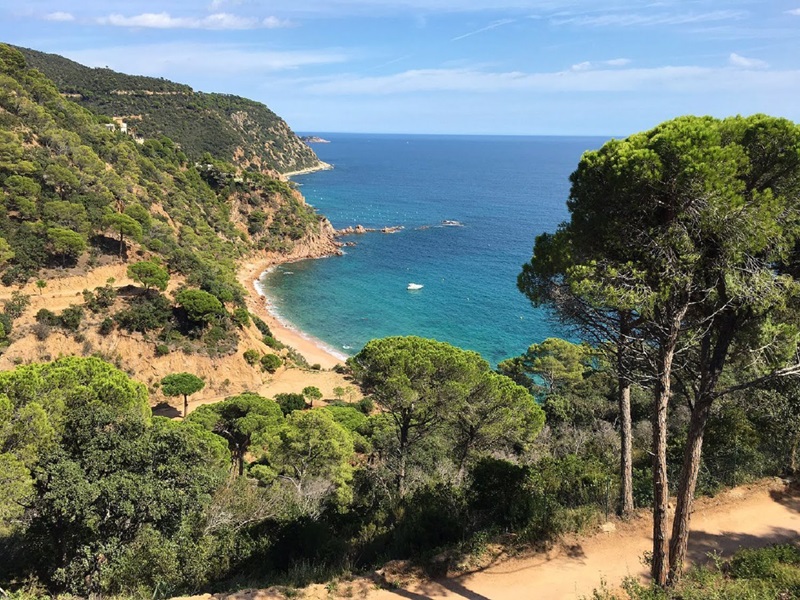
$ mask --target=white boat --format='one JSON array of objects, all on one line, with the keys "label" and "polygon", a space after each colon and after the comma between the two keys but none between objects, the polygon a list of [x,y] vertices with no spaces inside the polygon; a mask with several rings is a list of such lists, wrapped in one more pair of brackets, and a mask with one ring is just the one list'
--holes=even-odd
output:
[{"label": "white boat", "polygon": [[407,290],[418,290],[423,288],[423,284],[409,283],[407,287]]}]

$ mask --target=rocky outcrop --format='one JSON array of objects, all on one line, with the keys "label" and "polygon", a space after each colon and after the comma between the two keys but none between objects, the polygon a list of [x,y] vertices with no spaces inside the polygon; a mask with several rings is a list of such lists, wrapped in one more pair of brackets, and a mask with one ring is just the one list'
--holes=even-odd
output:
[{"label": "rocky outcrop", "polygon": [[304,237],[294,242],[292,248],[289,252],[269,252],[264,255],[265,262],[268,266],[301,260],[328,257],[342,254],[341,245],[336,239],[336,231],[326,217],[321,217],[316,228],[310,228]]},{"label": "rocky outcrop", "polygon": [[341,229],[335,231],[335,235],[338,237],[352,235],[358,235],[373,232],[378,232],[386,234],[390,234],[398,232],[404,229],[404,226],[400,225],[396,226],[388,226],[381,228],[366,228],[361,224],[355,226],[351,226]]}]

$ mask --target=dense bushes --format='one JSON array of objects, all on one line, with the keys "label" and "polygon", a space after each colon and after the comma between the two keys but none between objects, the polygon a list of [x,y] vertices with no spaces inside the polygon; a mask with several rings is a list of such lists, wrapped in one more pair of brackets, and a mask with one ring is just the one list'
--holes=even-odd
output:
[{"label": "dense bushes", "polygon": [[[412,558],[429,564],[439,574],[471,548],[480,547],[489,537],[513,532],[517,544],[543,545],[562,532],[585,530],[613,511],[617,490],[615,454],[607,452],[606,418],[613,418],[613,395],[599,363],[568,384],[556,381],[560,415],[535,438],[536,419],[530,418],[532,431],[518,431],[520,409],[484,428],[504,405],[481,395],[488,385],[509,394],[506,407],[529,398],[495,381],[496,376],[475,356],[442,344],[413,338],[373,345],[350,366],[378,397],[392,392],[415,399],[412,406],[384,401],[377,411],[343,403],[310,409],[303,394],[279,394],[272,400],[247,393],[197,408],[182,424],[150,419],[143,388],[99,361],[87,363],[74,359],[0,375],[11,402],[0,399],[0,471],[14,475],[16,485],[0,490],[0,581],[8,581],[28,569],[53,591],[156,595],[179,594],[234,576],[269,584],[277,580],[303,583],[333,575],[338,569],[369,567],[391,558]],[[744,454],[761,458],[745,461],[740,474],[787,464],[788,453],[780,463],[775,455],[791,447],[797,416],[794,386],[785,384],[764,394],[771,411],[786,416],[765,437],[735,434]],[[727,579],[756,578],[770,591],[796,559],[790,550],[775,550],[773,554],[743,554],[729,565]],[[720,427],[748,432],[765,414],[733,397],[714,416]],[[429,373],[448,373],[439,404],[421,383]],[[723,450],[721,436],[712,436],[709,459],[722,466],[736,460]],[[12,422],[28,422],[26,434],[3,438]],[[404,460],[401,453],[403,414],[411,415]],[[397,380],[389,383],[373,375],[390,364]],[[67,524],[52,502],[66,505],[74,519]],[[595,408],[589,406],[582,390],[593,385]],[[470,415],[482,416],[471,429],[463,429]],[[413,385],[429,394],[424,400],[412,394]],[[636,451],[647,447],[647,435],[639,436]],[[22,520],[22,505],[38,512]],[[673,414],[673,425],[679,433],[682,422]],[[64,558],[50,551],[66,547]],[[54,316],[42,312],[42,324]],[[168,391],[191,394],[189,388]]]}]

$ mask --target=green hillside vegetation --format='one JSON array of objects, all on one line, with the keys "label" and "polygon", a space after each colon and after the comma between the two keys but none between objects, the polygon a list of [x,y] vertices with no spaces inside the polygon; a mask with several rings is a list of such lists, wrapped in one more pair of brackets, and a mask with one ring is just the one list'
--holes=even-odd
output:
[{"label": "green hillside vegetation", "polygon": [[222,302],[240,301],[243,293],[233,276],[237,258],[258,249],[274,251],[290,250],[294,242],[318,227],[321,218],[285,183],[257,173],[238,173],[235,167],[206,155],[197,166],[169,138],[150,139],[140,147],[124,134],[105,130],[101,119],[60,95],[52,83],[38,71],[28,68],[21,54],[7,46],[0,46],[0,236],[0,276],[6,285],[25,281],[47,266],[70,266],[85,260],[91,267],[105,254],[125,254],[132,250],[159,255],[170,271],[186,274],[190,284],[212,293]]},{"label": "green hillside vegetation", "polygon": [[[100,329],[108,334],[115,324],[126,331],[155,332],[167,346],[186,337],[201,338],[210,354],[235,352],[237,335],[232,317],[222,305],[242,304],[244,292],[234,276],[238,258],[257,251],[285,252],[308,233],[319,231],[322,220],[288,184],[259,173],[240,172],[236,167],[205,154],[201,163],[192,162],[169,138],[151,139],[140,145],[119,132],[107,131],[101,118],[63,97],[45,76],[27,66],[21,53],[7,46],[0,46],[0,281],[7,286],[35,279],[43,268],[89,268],[108,260],[146,258],[131,265],[133,277],[141,282],[147,293],[125,297],[127,306],[111,315]],[[188,288],[180,292],[174,302],[161,294],[170,272],[185,275]],[[195,309],[199,294],[207,294],[218,308],[211,314],[197,316]],[[45,340],[48,327],[63,323],[59,315],[40,315],[38,334]],[[87,307],[94,312],[106,312],[113,301],[87,298]]]},{"label": "green hillside vegetation", "polygon": [[204,153],[256,172],[275,171],[283,173],[316,166],[320,162],[313,151],[294,134],[285,122],[263,104],[233,95],[197,92],[188,86],[157,78],[127,75],[103,68],[93,69],[56,55],[20,48],[29,66],[39,70],[54,82],[59,91],[93,112],[111,117],[124,117],[130,128],[147,139],[158,139],[165,136],[180,144],[181,149],[191,160],[199,160]]},{"label": "green hillside vegetation", "polygon": [[[374,340],[348,362],[354,379],[380,408],[342,403],[312,409],[306,402],[291,403],[247,393],[199,407],[183,422],[151,417],[145,387],[99,359],[67,358],[52,363],[23,366],[0,375],[0,528],[0,586],[21,598],[66,592],[148,598],[257,585],[303,585],[378,566],[393,558],[411,559],[436,574],[473,564],[495,540],[519,548],[544,548],[561,533],[591,531],[614,512],[619,494],[617,412],[613,371],[586,346],[575,346],[537,363],[525,374],[539,404],[525,387],[493,372],[478,355],[432,340],[410,337]],[[710,418],[700,489],[703,494],[766,475],[789,472],[798,429],[797,382],[759,388],[759,403],[743,392],[728,398]],[[780,550],[774,555],[744,555],[720,572],[691,572],[674,596],[628,583],[633,598],[705,597],[703,589],[796,590],[796,551]],[[645,507],[651,503],[649,406],[643,387],[633,387],[635,504]],[[678,407],[669,419],[675,440],[669,460],[670,470],[680,469],[679,448],[688,423]]]},{"label": "green hillside vegetation", "polygon": [[[528,450],[544,424],[544,414],[526,390],[494,372],[477,354],[421,338],[391,338],[370,344],[352,363],[359,366],[357,379],[369,386],[386,368],[397,372],[396,391],[424,393],[434,371],[449,373],[417,407],[391,406],[384,412],[366,414],[353,404],[310,409],[303,400],[291,406],[249,392],[200,407],[181,422],[151,416],[145,387],[97,358],[65,358],[52,363],[28,365],[0,374],[0,496],[0,587],[25,590],[34,580],[50,593],[107,594],[161,597],[248,577],[263,581],[292,578],[296,582],[327,575],[349,564],[363,568],[393,556],[408,557],[508,523],[509,515],[484,510],[494,493],[489,484],[506,463],[489,457],[493,452],[520,458]],[[513,523],[537,519],[537,532],[564,508],[554,498],[548,504],[528,503]],[[533,493],[545,492],[532,470],[523,469],[522,479]],[[296,563],[308,565],[308,572],[287,575]],[[405,441],[403,462],[394,459]]]}]

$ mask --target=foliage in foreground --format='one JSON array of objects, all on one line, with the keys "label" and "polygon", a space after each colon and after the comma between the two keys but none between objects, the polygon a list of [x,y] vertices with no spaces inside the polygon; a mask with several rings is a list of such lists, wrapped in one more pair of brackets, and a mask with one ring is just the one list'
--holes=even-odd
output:
[{"label": "foliage in foreground", "polygon": [[800,597],[800,549],[797,544],[786,544],[759,549],[741,549],[729,560],[715,560],[713,566],[701,566],[691,569],[673,589],[665,590],[654,585],[646,586],[631,578],[625,580],[623,587],[624,592],[613,593],[606,589],[596,590],[591,600],[777,600]]}]

